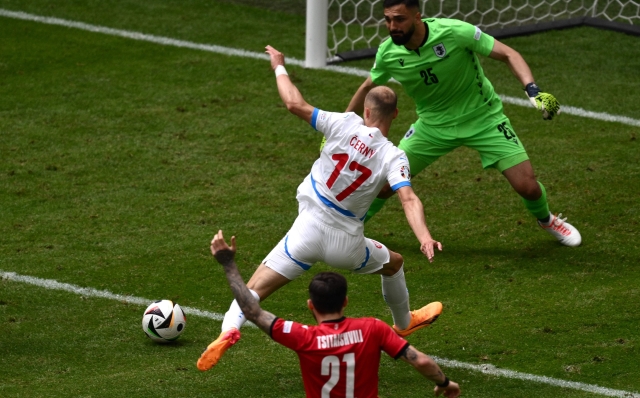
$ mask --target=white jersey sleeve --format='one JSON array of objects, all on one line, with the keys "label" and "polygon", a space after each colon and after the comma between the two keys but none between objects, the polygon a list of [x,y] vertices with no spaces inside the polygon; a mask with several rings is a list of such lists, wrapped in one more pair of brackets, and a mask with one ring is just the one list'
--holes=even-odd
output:
[{"label": "white jersey sleeve", "polygon": [[396,191],[400,188],[406,186],[411,186],[410,182],[411,178],[410,168],[408,159],[405,153],[401,149],[394,147],[395,151],[390,156],[389,168],[387,176],[387,180],[389,183],[392,190]]},{"label": "white jersey sleeve", "polygon": [[356,114],[352,112],[348,113],[344,113],[328,112],[315,108],[312,115],[311,126],[318,131],[322,132],[328,140],[334,136],[340,134],[344,134],[347,125],[354,125],[356,126],[363,125],[363,120]]}]

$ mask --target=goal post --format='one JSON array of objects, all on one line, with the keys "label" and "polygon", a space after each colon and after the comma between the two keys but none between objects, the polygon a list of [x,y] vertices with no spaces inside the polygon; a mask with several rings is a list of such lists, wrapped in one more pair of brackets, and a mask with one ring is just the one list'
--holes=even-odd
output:
[{"label": "goal post", "polygon": [[305,46],[305,67],[310,68],[318,68],[326,66],[327,50],[328,14],[328,0],[307,0],[306,5],[306,23]]},{"label": "goal post", "polygon": [[[516,36],[536,33],[552,29],[561,29],[578,26],[592,26],[640,36],[640,0],[472,0],[421,0],[421,11],[423,16],[460,19],[480,27],[484,31],[499,39]],[[373,57],[377,50],[377,46],[388,37],[383,16],[383,0],[307,0],[307,12],[306,51],[305,66],[315,68],[323,67],[328,64]]]}]

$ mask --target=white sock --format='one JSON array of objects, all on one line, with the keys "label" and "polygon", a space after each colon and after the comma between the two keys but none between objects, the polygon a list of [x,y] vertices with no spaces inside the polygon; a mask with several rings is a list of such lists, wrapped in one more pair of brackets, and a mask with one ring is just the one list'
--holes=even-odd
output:
[{"label": "white sock", "polygon": [[[222,332],[226,331],[232,328],[240,329],[247,320],[239,306],[236,300],[234,299],[230,306],[229,310],[225,314],[221,329]],[[260,302],[260,296],[253,290],[249,289],[252,295]]]},{"label": "white sock", "polygon": [[382,282],[382,290],[384,298],[392,313],[393,320],[395,325],[402,330],[407,328],[409,325],[411,320],[409,304],[409,294],[406,286],[406,282],[403,267],[401,267],[399,271],[392,276],[381,276]]}]

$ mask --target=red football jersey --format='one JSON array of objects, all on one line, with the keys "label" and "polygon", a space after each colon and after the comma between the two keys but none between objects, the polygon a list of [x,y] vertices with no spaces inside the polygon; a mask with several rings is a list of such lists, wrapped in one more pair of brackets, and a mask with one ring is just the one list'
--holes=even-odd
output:
[{"label": "red football jersey", "polygon": [[378,397],[378,373],[381,351],[397,359],[409,344],[395,333],[389,325],[375,318],[343,318],[333,321],[326,321],[317,326],[309,326],[277,318],[271,326],[271,336],[273,340],[295,351],[299,358],[306,396],[314,398],[363,398]]}]

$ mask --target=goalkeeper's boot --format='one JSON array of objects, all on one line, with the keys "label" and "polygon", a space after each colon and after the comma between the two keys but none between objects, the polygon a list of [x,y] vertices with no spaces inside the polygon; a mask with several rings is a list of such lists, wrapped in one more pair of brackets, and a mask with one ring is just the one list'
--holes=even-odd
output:
[{"label": "goalkeeper's boot", "polygon": [[578,230],[569,223],[565,222],[566,218],[561,218],[562,214],[561,213],[556,216],[551,213],[549,225],[545,225],[538,220],[538,224],[556,238],[561,244],[573,247],[581,245],[581,236]]},{"label": "goalkeeper's boot", "polygon": [[239,330],[235,328],[228,329],[230,330],[222,332],[218,338],[207,347],[201,355],[197,362],[197,368],[201,371],[207,371],[216,365],[225,352],[240,339],[241,335]]},{"label": "goalkeeper's boot", "polygon": [[394,331],[401,337],[406,337],[420,329],[428,326],[437,320],[441,313],[443,306],[441,302],[433,302],[419,309],[411,312],[411,320],[409,326],[405,329],[401,330],[395,324],[393,327]]}]

